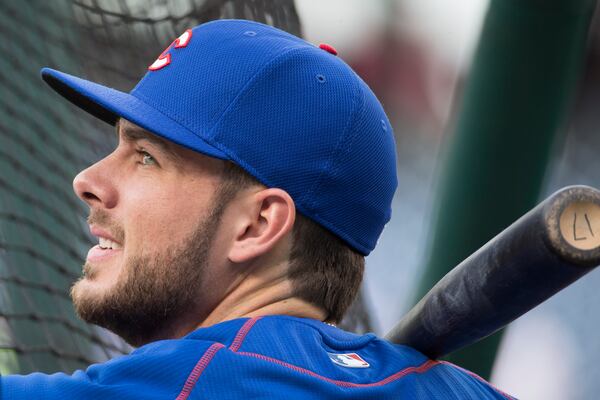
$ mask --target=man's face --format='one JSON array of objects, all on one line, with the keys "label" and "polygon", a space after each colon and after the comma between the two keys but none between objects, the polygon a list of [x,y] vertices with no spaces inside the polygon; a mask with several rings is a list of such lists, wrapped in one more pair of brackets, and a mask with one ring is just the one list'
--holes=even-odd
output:
[{"label": "man's face", "polygon": [[89,224],[92,233],[100,242],[89,251],[84,268],[84,276],[72,287],[72,295],[76,310],[83,319],[110,329],[132,344],[139,345],[149,341],[173,336],[194,325],[182,326],[191,314],[198,314],[210,309],[218,284],[209,284],[207,276],[217,280],[210,256],[210,250],[218,230],[220,217],[225,206],[216,199],[223,165],[222,161],[203,156],[147,133],[125,120],[121,120],[119,145],[113,153],[79,174],[74,181],[75,192],[90,206]]}]

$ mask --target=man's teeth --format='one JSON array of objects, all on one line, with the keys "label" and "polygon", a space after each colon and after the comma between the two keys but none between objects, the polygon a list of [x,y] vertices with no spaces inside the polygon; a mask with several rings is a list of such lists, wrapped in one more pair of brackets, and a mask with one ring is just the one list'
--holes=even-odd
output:
[{"label": "man's teeth", "polygon": [[99,240],[99,244],[100,248],[107,249],[119,249],[121,248],[120,244],[119,244],[108,239],[107,239],[100,237]]}]

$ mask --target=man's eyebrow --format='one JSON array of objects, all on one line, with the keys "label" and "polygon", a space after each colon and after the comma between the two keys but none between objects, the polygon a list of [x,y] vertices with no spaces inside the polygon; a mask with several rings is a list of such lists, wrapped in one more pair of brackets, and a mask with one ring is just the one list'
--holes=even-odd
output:
[{"label": "man's eyebrow", "polygon": [[180,157],[167,142],[167,141],[141,128],[127,124],[117,123],[116,130],[117,138],[120,134],[127,141],[147,140],[157,147],[168,157],[174,161],[179,161]]}]

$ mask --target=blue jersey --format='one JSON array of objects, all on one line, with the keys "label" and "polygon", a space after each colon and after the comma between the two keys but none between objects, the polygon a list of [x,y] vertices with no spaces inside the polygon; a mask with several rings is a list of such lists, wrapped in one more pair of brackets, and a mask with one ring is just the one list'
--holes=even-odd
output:
[{"label": "blue jersey", "polygon": [[36,373],[25,376],[3,376],[0,382],[1,399],[176,399],[362,399],[404,399],[408,400],[433,399],[512,399],[475,375],[448,363],[430,360],[412,348],[392,344],[371,334],[360,336],[349,333],[315,320],[283,316],[238,319],[199,329],[180,339],[158,341],[136,349],[132,353],[69,375],[61,373],[50,375]]}]

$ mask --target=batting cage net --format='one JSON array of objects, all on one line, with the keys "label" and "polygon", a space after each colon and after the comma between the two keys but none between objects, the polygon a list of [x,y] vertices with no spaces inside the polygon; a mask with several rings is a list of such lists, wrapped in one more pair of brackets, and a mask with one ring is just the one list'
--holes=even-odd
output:
[{"label": "batting cage net", "polygon": [[[0,245],[0,374],[14,373],[70,371],[126,353],[131,350],[121,339],[98,327],[84,323],[75,316],[69,293],[70,287],[79,276],[85,255],[94,242],[88,231],[86,221],[88,210],[72,193],[72,181],[77,172],[109,153],[117,142],[113,130],[74,108],[46,87],[39,78],[40,67],[48,66],[128,92],[164,47],[188,28],[204,21],[221,18],[244,18],[268,23],[300,36],[300,22],[292,0],[265,1],[167,0],[85,0],[25,1],[9,0],[0,2],[0,44],[3,56],[0,60]],[[364,330],[369,328],[364,309],[359,302],[346,327]]]}]

